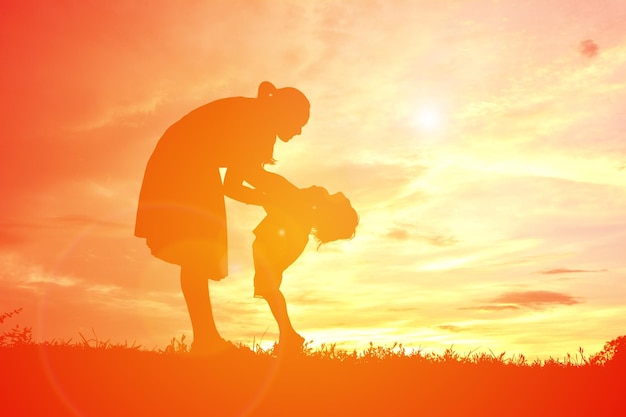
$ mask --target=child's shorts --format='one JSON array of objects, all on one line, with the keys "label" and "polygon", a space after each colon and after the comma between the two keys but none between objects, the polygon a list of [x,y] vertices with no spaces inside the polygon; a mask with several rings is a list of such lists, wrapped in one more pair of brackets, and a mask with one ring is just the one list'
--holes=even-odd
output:
[{"label": "child's shorts", "polygon": [[282,267],[281,257],[277,256],[276,248],[264,244],[257,239],[252,244],[255,273],[254,278],[254,297],[263,297],[279,291],[282,280],[282,276],[283,272],[286,267]]}]

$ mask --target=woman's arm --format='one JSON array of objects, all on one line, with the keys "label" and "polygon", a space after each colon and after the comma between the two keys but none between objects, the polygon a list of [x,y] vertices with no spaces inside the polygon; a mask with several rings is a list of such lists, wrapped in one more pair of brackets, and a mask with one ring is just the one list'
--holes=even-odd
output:
[{"label": "woman's arm", "polygon": [[244,185],[244,172],[235,168],[227,168],[226,172],[225,172],[223,185],[224,195],[228,197],[246,204],[263,205],[266,203],[266,198],[262,191],[258,189],[254,189]]},{"label": "woman's arm", "polygon": [[261,167],[260,168],[247,170],[244,174],[245,175],[244,180],[252,186],[266,194],[284,196],[289,196],[300,189],[294,185],[281,175],[267,171]]},{"label": "woman's arm", "polygon": [[[291,197],[300,190],[281,175],[264,170],[262,166],[251,168],[231,167],[227,168],[224,178],[224,194],[229,197],[247,204],[261,205],[265,205],[273,199],[280,198]],[[247,187],[244,183],[244,181],[253,186],[254,188]]]}]

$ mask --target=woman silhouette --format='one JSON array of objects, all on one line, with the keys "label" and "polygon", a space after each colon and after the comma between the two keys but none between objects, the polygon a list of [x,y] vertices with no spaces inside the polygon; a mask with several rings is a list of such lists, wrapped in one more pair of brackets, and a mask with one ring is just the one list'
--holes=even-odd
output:
[{"label": "woman silhouette", "polygon": [[[168,128],[158,142],[147,164],[140,193],[134,235],[144,238],[153,255],[160,259],[181,266],[181,286],[191,320],[193,332],[192,351],[199,353],[218,352],[232,345],[220,337],[213,318],[208,280],[220,280],[227,276],[228,270],[226,217],[224,196],[249,204],[266,205],[273,194],[283,195],[298,191],[296,187],[280,175],[266,171],[264,165],[273,163],[273,148],[277,136],[286,143],[299,133],[309,119],[309,101],[299,90],[289,87],[278,89],[266,81],[259,85],[257,98],[235,97],[220,99],[195,109]],[[223,183],[219,171],[220,167],[226,167]]]}]

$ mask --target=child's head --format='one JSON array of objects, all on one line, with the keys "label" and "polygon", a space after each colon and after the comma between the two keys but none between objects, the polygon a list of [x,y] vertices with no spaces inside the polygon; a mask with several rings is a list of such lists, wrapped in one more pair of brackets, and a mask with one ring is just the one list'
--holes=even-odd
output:
[{"label": "child's head", "polygon": [[316,203],[313,227],[313,234],[320,244],[342,239],[349,239],[354,236],[359,220],[358,215],[347,198],[341,193],[330,194]]},{"label": "child's head", "polygon": [[286,87],[277,89],[272,83],[265,81],[259,85],[258,92],[258,98],[268,100],[273,111],[276,124],[277,135],[282,141],[287,142],[295,136],[301,133],[301,130],[308,121],[310,109],[310,103],[304,94],[300,91],[291,87]]}]

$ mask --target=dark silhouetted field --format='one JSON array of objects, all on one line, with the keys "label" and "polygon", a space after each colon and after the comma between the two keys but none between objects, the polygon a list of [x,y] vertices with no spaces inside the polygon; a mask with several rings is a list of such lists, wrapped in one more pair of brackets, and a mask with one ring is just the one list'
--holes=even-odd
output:
[{"label": "dark silhouetted field", "polygon": [[450,350],[441,355],[415,353],[407,354],[401,347],[379,348],[373,347],[361,353],[337,351],[331,346],[288,358],[273,355],[271,351],[252,351],[244,346],[223,355],[201,358],[186,353],[184,344],[174,342],[164,351],[148,351],[138,348],[84,340],[80,343],[27,343],[14,337],[10,344],[7,338],[0,348],[2,416],[303,416],[626,416],[624,388],[626,336],[608,342],[602,352],[587,358],[582,355],[576,359],[537,361],[529,363],[522,358],[507,359],[503,356],[483,355],[462,356]]}]

